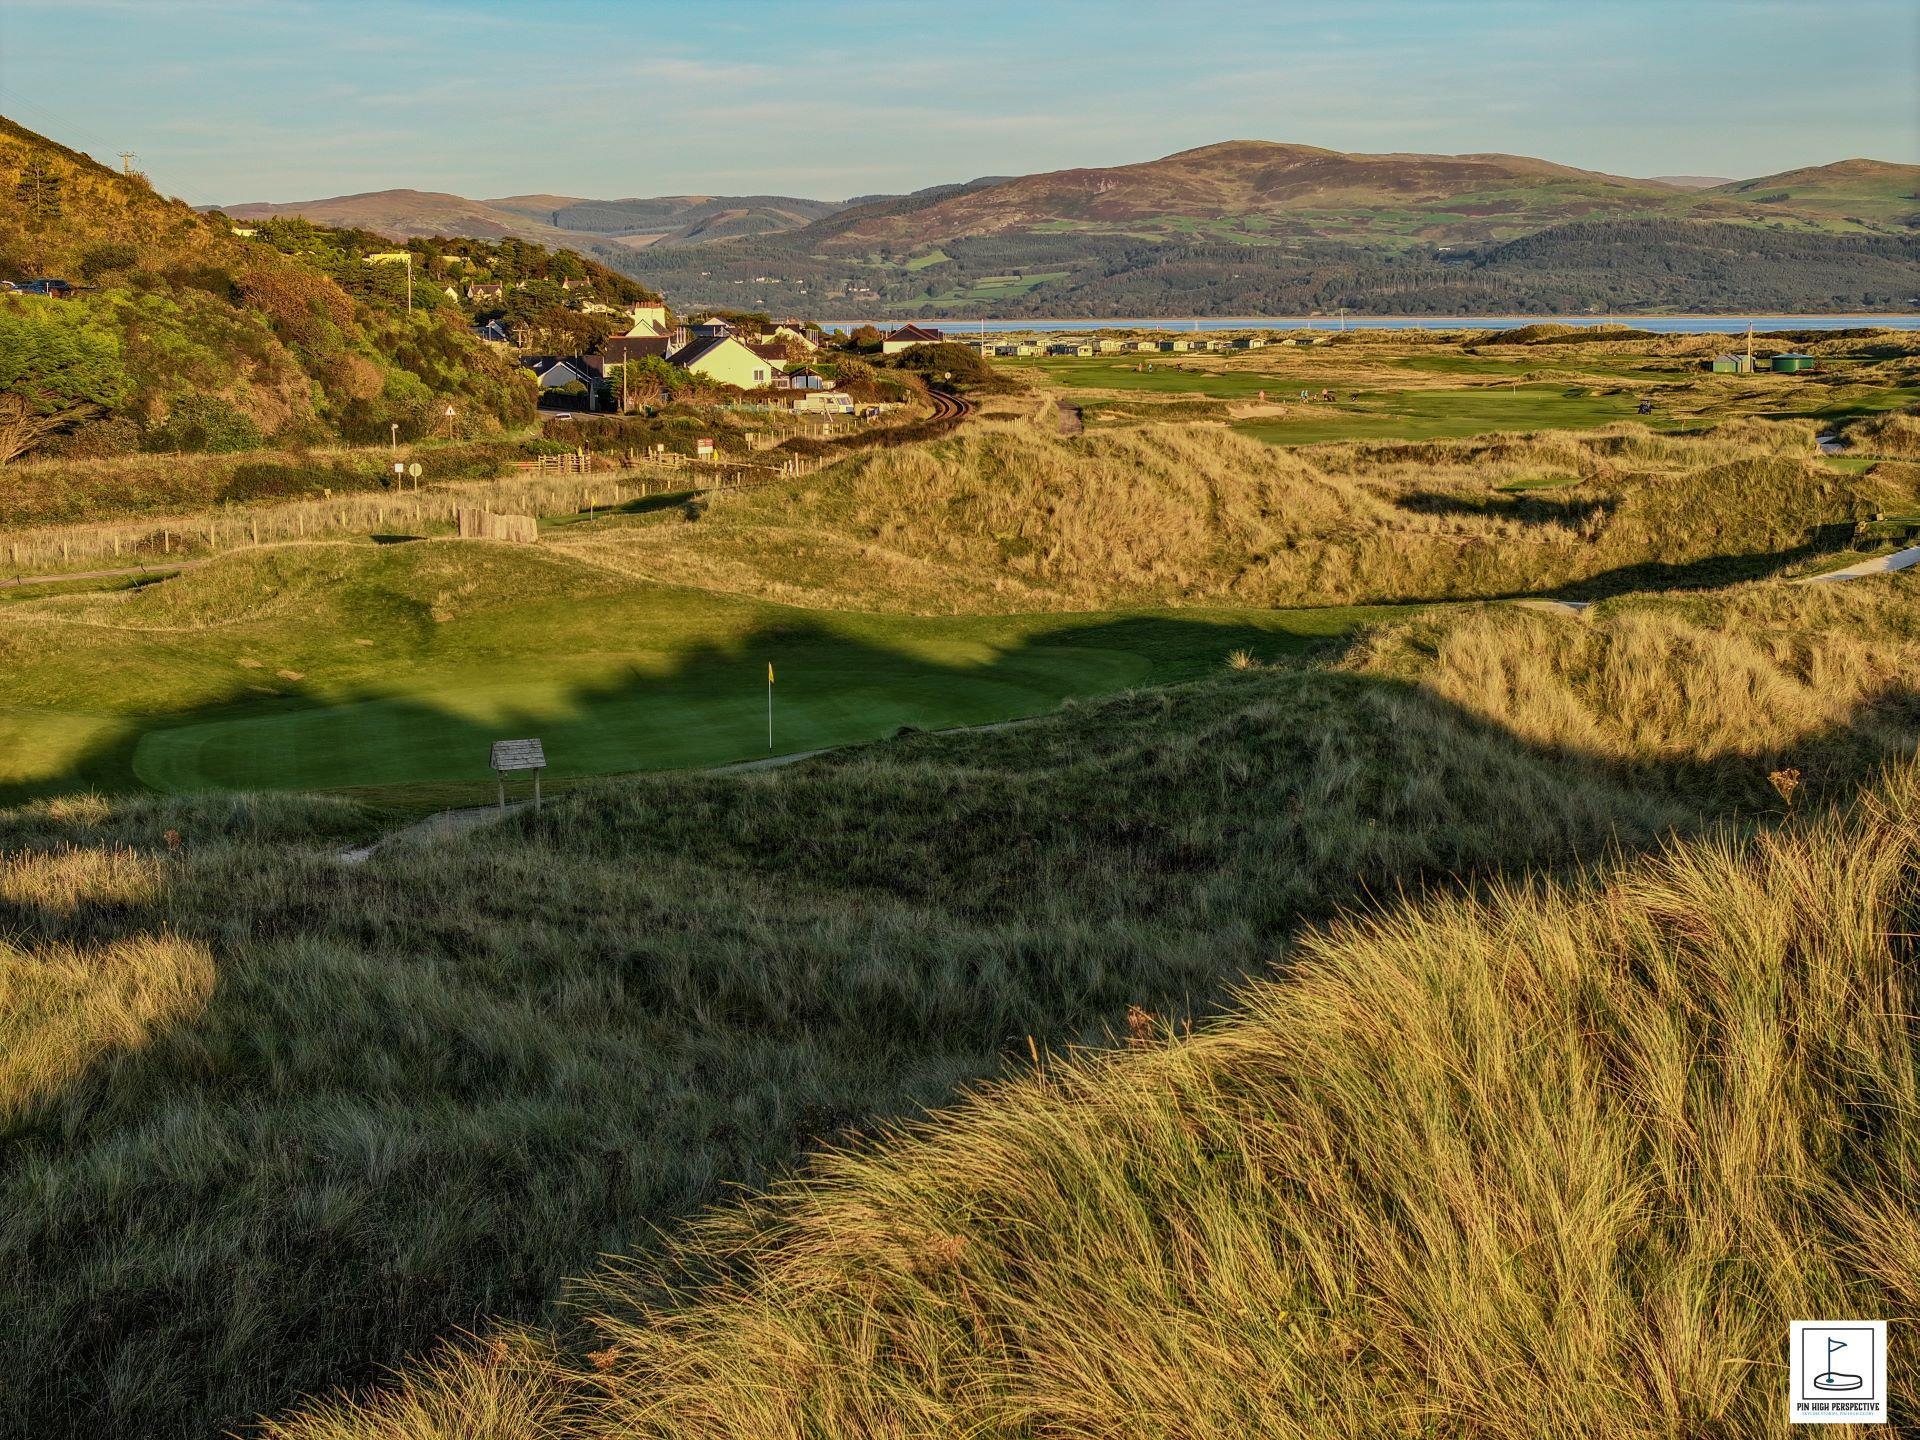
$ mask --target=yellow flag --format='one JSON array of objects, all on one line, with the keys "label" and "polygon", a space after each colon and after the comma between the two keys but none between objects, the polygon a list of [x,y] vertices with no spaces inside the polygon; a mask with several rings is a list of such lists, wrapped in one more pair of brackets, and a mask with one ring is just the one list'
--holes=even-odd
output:
[{"label": "yellow flag", "polygon": [[768,668],[767,678],[770,686],[774,683],[774,665],[769,661]]}]

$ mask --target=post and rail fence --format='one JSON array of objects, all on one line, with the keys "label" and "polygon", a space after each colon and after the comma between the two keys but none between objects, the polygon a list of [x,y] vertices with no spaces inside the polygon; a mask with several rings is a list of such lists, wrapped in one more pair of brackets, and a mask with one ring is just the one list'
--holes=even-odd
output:
[{"label": "post and rail fence", "polygon": [[458,532],[461,508],[535,516],[578,510],[614,510],[633,501],[665,494],[741,491],[812,473],[826,463],[818,457],[790,457],[778,463],[717,456],[709,460],[659,452],[648,458],[571,454],[515,463],[510,473],[490,480],[446,482],[403,493],[375,490],[140,519],[14,531],[3,540],[1,578],[74,569],[137,566],[166,570],[213,555],[281,543],[342,538],[443,526]]}]

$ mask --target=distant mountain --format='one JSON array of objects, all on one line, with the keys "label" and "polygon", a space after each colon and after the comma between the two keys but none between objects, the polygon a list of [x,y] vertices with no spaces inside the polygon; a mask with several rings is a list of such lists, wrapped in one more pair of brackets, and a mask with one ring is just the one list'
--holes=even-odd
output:
[{"label": "distant mountain", "polygon": [[1920,229],[1920,166],[1855,158],[1824,165],[1797,169],[1754,179],[1728,182],[1706,193],[1745,206],[1775,208],[1784,213],[1849,221],[1858,225]]},{"label": "distant mountain", "polygon": [[515,237],[550,246],[579,246],[599,241],[637,249],[652,244],[685,244],[793,230],[844,208],[841,203],[777,196],[671,196],[609,200],[540,194],[478,200],[441,192],[397,189],[282,203],[249,202],[218,207],[236,220],[296,215],[320,224],[368,230],[397,239],[443,236],[485,239]]},{"label": "distant mountain", "polygon": [[547,245],[569,245],[569,232],[491,204],[447,193],[402,189],[393,189],[285,203],[250,202],[216,207],[233,219],[242,221],[293,215],[322,225],[365,230],[397,240],[434,236],[480,239],[515,237]]},{"label": "distant mountain", "polygon": [[603,200],[537,195],[493,199],[483,204],[557,229],[615,239],[630,244],[674,244],[761,234],[796,228],[843,208],[843,203],[782,196],[729,196],[687,195]]},{"label": "distant mountain", "polygon": [[967,190],[934,205],[893,212],[836,216],[835,237],[847,245],[924,245],[959,237],[1063,229],[1188,234],[1201,230],[1266,239],[1277,225],[1329,234],[1390,231],[1411,238],[1481,238],[1508,225],[1527,226],[1620,206],[1659,206],[1672,200],[1671,188],[1513,155],[1364,155],[1269,142],[1235,141],[1185,151],[1162,159],[1119,167],[1048,172]]},{"label": "distant mountain", "polygon": [[1621,177],[1514,155],[1351,154],[1297,145],[1239,140],[1113,168],[1054,171],[965,189],[935,204],[874,206],[840,212],[812,233],[842,247],[913,249],[964,237],[1067,231],[1215,238],[1257,244],[1285,237],[1344,239],[1390,247],[1416,241],[1445,245],[1512,238],[1553,223],[1594,218],[1693,216],[1741,223],[1775,218],[1760,206],[1816,227],[1845,218],[1865,227],[1907,227],[1920,168],[1859,160],[1689,191],[1667,182]]},{"label": "distant mountain", "polygon": [[[1435,307],[1532,309],[1541,295],[1563,305],[1705,308],[1732,304],[1865,309],[1902,307],[1920,286],[1905,272],[1920,225],[1920,166],[1854,159],[1744,181],[1702,176],[1623,177],[1512,154],[1367,154],[1261,141],[1229,141],[1126,166],[1059,170],[831,202],[779,196],[672,196],[610,200],[527,194],[484,201],[404,190],[273,207],[230,207],[234,216],[287,211],[392,235],[510,235],[583,250],[667,292],[680,305],[879,315],[1249,313],[1279,304],[1417,311]],[[1851,238],[1851,270],[1833,271],[1804,240]],[[1593,258],[1610,225],[1622,245],[1612,278]],[[1664,269],[1652,245],[1683,245],[1691,259]],[[1758,257],[1744,274],[1711,260],[1722,251]],[[1500,248],[1542,234],[1549,240],[1517,251]]]}]

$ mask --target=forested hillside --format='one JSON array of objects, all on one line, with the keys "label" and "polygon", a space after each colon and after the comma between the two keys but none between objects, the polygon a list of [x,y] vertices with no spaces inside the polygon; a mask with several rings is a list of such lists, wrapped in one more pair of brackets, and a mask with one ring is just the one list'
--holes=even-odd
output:
[{"label": "forested hillside", "polygon": [[348,244],[281,249],[235,233],[228,222],[159,195],[139,176],[122,174],[0,119],[0,218],[0,280],[62,279],[76,287],[71,297],[0,293],[0,462],[31,453],[101,456],[142,450],[223,451],[260,445],[383,440],[396,423],[409,439],[439,424],[466,434],[487,433],[531,418],[533,391],[510,363],[471,338],[464,310],[418,302],[407,310],[405,264],[370,264]]},{"label": "forested hillside", "polygon": [[[1599,219],[1567,222],[1519,238],[1447,248],[1424,244],[1381,249],[1328,238],[1259,245],[1228,238],[1162,239],[1078,231],[971,237],[944,242],[937,263],[891,266],[804,252],[797,234],[694,249],[652,250],[619,262],[648,283],[693,301],[711,294],[778,308],[797,292],[844,296],[828,304],[896,314],[1091,317],[1294,314],[1337,310],[1381,314],[1557,314],[1589,310],[1764,311],[1895,311],[1913,308],[1920,293],[1920,236],[1888,234],[1835,235],[1686,219]],[[779,286],[755,279],[777,274],[787,277]]]}]

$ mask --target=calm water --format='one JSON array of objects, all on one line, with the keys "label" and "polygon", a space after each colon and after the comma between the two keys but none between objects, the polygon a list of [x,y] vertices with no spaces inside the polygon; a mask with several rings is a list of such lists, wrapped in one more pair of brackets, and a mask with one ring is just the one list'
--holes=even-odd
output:
[{"label": "calm water", "polygon": [[[1743,332],[1751,325],[1756,332],[1874,327],[1908,330],[1920,330],[1920,315],[1908,314],[1786,316],[1782,315],[1563,316],[1414,316],[1282,317],[1139,319],[922,320],[917,323],[943,329],[952,337],[1013,332],[1071,332],[1117,329],[1196,331],[1263,329],[1352,330],[1397,329],[1507,329],[1545,323],[1591,326],[1625,326],[1658,333],[1700,333]],[[822,322],[832,328],[847,329],[870,323],[888,329],[900,321],[841,320]]]}]

